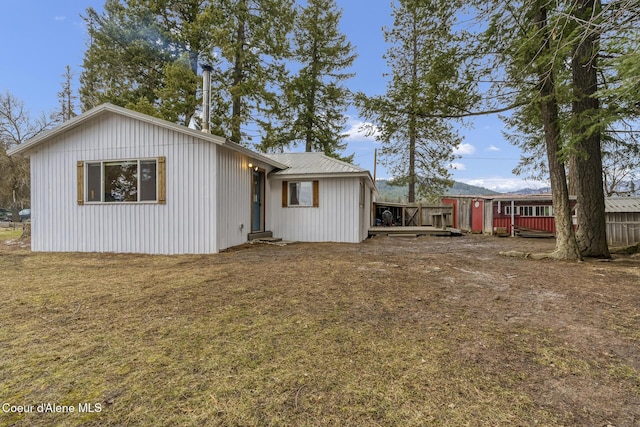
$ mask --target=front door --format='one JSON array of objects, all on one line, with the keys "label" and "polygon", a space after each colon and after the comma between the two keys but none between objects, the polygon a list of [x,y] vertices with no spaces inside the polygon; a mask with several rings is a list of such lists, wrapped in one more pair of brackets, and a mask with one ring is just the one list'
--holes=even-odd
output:
[{"label": "front door", "polygon": [[253,171],[252,188],[252,221],[251,232],[259,232],[264,231],[264,192],[265,176],[264,171]]},{"label": "front door", "polygon": [[482,233],[484,224],[484,201],[479,199],[472,202],[472,233]]}]

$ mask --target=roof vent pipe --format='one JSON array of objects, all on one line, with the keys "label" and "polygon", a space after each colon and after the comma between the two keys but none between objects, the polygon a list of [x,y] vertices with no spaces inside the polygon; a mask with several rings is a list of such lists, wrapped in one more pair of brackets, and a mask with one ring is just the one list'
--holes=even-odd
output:
[{"label": "roof vent pipe", "polygon": [[207,64],[202,64],[203,74],[203,105],[202,128],[202,132],[206,133],[210,133],[210,107],[211,103],[210,99],[211,85],[211,75],[212,67]]}]

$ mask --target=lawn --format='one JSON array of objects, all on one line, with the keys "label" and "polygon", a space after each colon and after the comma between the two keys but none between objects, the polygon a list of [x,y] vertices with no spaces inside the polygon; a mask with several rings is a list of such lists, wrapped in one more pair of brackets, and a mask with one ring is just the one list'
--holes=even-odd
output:
[{"label": "lawn", "polygon": [[[518,249],[533,244],[519,239],[466,236],[458,238],[376,238],[359,245],[331,244],[251,245],[211,256],[158,256],[111,254],[46,254],[0,245],[0,283],[3,299],[0,315],[0,426],[204,426],[387,426],[608,425],[640,425],[640,257],[619,255],[614,261],[574,263],[508,258],[496,255],[502,248]],[[552,247],[552,241],[535,242],[540,248]]]},{"label": "lawn", "polygon": [[10,227],[8,228],[0,228],[0,242],[3,242],[7,240],[14,239],[18,239],[22,234],[22,229],[21,227],[17,228]]}]

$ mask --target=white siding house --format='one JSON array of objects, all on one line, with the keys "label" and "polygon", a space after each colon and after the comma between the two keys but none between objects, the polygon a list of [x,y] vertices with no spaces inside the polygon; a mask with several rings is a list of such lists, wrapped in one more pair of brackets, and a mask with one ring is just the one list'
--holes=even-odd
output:
[{"label": "white siding house", "polygon": [[[323,232],[307,230],[312,224],[328,224],[332,221],[324,216],[330,205],[363,213],[353,206],[359,202],[353,183],[342,182],[345,177],[322,175],[322,203],[313,216],[294,215],[283,224],[273,197],[273,180],[290,167],[272,156],[258,154],[222,138],[201,132],[105,103],[11,150],[8,154],[30,156],[31,162],[32,251],[116,252],[162,254],[211,253],[246,242],[252,235],[272,229],[276,236],[308,241],[360,241],[364,239],[362,230],[368,228],[369,218],[365,217],[367,226],[354,220],[352,212],[342,213],[351,229],[346,224],[338,230],[328,226]],[[361,173],[354,181],[365,181]]]},{"label": "white siding house", "polygon": [[[270,214],[271,228],[275,235],[288,240],[312,242],[317,241],[349,242],[356,243],[366,239],[371,221],[371,207],[374,188],[372,179],[368,171],[347,163],[331,158],[320,153],[288,153],[265,155],[272,159],[289,167],[285,169],[277,169],[269,174],[270,188]],[[292,188],[298,187],[297,183],[311,183],[306,187],[311,189],[310,203],[291,204]]]}]

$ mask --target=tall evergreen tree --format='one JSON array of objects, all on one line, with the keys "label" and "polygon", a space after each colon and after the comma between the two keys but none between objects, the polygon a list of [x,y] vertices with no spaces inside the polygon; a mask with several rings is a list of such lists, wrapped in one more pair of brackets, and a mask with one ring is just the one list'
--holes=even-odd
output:
[{"label": "tall evergreen tree", "polygon": [[[494,91],[507,97],[515,94],[516,101],[510,103],[520,106],[508,121],[518,133],[512,137],[525,152],[529,166],[543,163],[534,161],[547,135],[544,121],[550,118],[539,108],[553,96],[558,107],[554,120],[554,132],[559,133],[558,159],[569,164],[569,191],[578,196],[577,215],[578,219],[577,240],[582,256],[608,257],[604,221],[603,169],[601,155],[603,141],[605,153],[622,141],[617,135],[625,120],[637,117],[634,106],[638,99],[637,93],[630,89],[639,82],[637,68],[624,66],[627,59],[635,57],[634,47],[638,47],[636,27],[640,18],[637,0],[611,0],[602,8],[598,0],[540,0],[535,2],[512,1],[478,2],[493,19],[491,38],[502,41],[502,45],[490,44],[485,50],[497,53],[492,64],[499,82],[492,85]],[[526,11],[544,10],[547,14],[546,25],[539,27],[539,19]],[[552,77],[555,90],[543,94],[541,83]],[[549,154],[544,164],[552,177],[555,162]],[[547,64],[545,74],[539,73],[543,64]],[[605,90],[598,90],[599,84],[604,84]],[[633,136],[626,140],[633,141]]]},{"label": "tall evergreen tree", "polygon": [[281,87],[285,71],[284,59],[290,55],[288,37],[293,25],[293,0],[218,0],[222,18],[216,41],[222,61],[221,71],[218,75],[217,90],[223,92],[231,105],[231,111],[227,118],[231,140],[243,144],[249,136],[242,128],[248,124],[256,124],[261,110],[273,102],[277,88]]},{"label": "tall evergreen tree", "polygon": [[561,20],[548,0],[539,0],[531,2],[513,3],[504,4],[498,1],[486,6],[491,18],[490,24],[484,34],[486,51],[497,53],[490,60],[494,76],[492,89],[498,98],[506,97],[508,104],[517,105],[506,122],[516,133],[509,136],[509,140],[520,146],[525,152],[534,153],[523,167],[544,168],[551,184],[556,231],[556,247],[551,257],[566,259],[579,259],[580,255],[573,227],[565,167],[567,147],[562,119],[562,102],[567,100],[564,96],[566,81],[561,65],[567,56],[562,50],[565,43],[564,34],[557,29],[563,27]]},{"label": "tall evergreen tree", "polygon": [[281,74],[283,66],[280,59],[288,54],[287,36],[292,24],[292,0],[106,0],[104,11],[101,15],[89,8],[85,17],[91,41],[85,54],[84,71],[81,77],[81,101],[85,109],[103,102],[110,102],[135,109],[187,125],[198,107],[197,90],[200,80],[197,76],[200,65],[205,62],[213,66],[212,83],[215,100],[212,131],[230,136],[235,142],[242,142],[243,136],[242,127],[255,122],[255,112],[271,94],[270,89]]},{"label": "tall evergreen tree", "polygon": [[426,196],[442,194],[443,190],[452,184],[448,167],[455,158],[454,149],[462,142],[456,130],[450,121],[437,117],[452,109],[464,110],[475,101],[469,81],[461,71],[464,61],[460,55],[464,39],[461,32],[455,32],[456,20],[464,6],[463,1],[433,0],[400,0],[392,5],[394,21],[393,27],[384,31],[385,40],[390,46],[384,56],[392,72],[385,96],[368,97],[363,94],[357,96],[362,115],[377,127],[376,139],[382,142],[382,160],[390,169],[397,184],[408,185],[408,200],[413,203],[416,199],[416,186],[419,194]]},{"label": "tall evergreen tree", "polygon": [[133,7],[118,0],[106,0],[102,15],[91,8],[87,10],[85,18],[89,35],[89,45],[84,58],[83,71],[80,78],[80,99],[84,111],[107,101],[122,106],[139,103],[143,97],[150,105],[155,105],[157,100],[156,89],[162,87],[163,78],[162,71],[165,64],[171,62],[175,58],[168,46],[167,34],[158,27],[155,16],[151,12],[149,8]]},{"label": "tall evergreen tree", "polygon": [[[306,151],[320,151],[330,156],[339,157],[339,153],[345,149],[343,130],[346,122],[345,111],[350,102],[351,92],[341,83],[354,75],[346,71],[353,63],[356,57],[353,47],[339,29],[339,24],[342,13],[337,7],[334,0],[308,0],[306,7],[300,7],[295,21],[291,61],[300,68],[285,86],[283,92],[286,105],[280,109],[271,111],[271,117],[275,116],[280,126],[274,126],[267,123],[265,136],[260,147],[264,150],[281,149],[303,143]],[[353,160],[351,156],[344,160]]]}]

